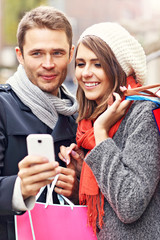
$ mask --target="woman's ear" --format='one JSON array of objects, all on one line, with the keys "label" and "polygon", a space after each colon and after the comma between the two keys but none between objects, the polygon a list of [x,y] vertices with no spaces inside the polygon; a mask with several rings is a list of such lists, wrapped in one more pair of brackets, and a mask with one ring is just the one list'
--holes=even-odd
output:
[{"label": "woman's ear", "polygon": [[19,47],[16,47],[15,49],[18,62],[23,65],[24,64],[24,60],[23,55]]}]

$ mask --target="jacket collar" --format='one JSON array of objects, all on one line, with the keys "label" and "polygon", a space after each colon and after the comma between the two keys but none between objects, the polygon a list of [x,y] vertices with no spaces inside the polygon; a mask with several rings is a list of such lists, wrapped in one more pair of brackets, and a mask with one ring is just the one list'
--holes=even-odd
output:
[{"label": "jacket collar", "polygon": [[[66,116],[59,114],[58,120],[54,129],[53,130],[48,127],[50,130],[50,134],[53,136],[54,140],[54,141],[58,141],[68,139],[74,138],[76,134],[77,125],[74,116]],[[19,106],[22,111],[31,112],[30,108],[25,105],[17,96],[12,90],[12,93],[17,100],[17,102]],[[40,129],[39,128],[39,133],[44,132],[44,126],[45,128],[47,127],[46,125],[42,125]]]},{"label": "jacket collar", "polygon": [[67,117],[69,116],[59,115],[59,117],[56,125],[51,134],[53,136],[54,140],[54,141],[58,141],[66,139],[70,139],[75,137],[76,133],[77,123],[76,125],[75,120],[73,116]]}]

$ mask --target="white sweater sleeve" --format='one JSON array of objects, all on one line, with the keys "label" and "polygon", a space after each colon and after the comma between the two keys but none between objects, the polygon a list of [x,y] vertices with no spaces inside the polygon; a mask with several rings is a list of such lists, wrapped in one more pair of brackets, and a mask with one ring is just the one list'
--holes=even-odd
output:
[{"label": "white sweater sleeve", "polygon": [[33,209],[33,208],[35,204],[35,197],[30,197],[25,200],[23,199],[21,191],[20,184],[21,179],[18,176],[15,182],[13,194],[12,203],[12,209],[15,211],[25,211]]}]

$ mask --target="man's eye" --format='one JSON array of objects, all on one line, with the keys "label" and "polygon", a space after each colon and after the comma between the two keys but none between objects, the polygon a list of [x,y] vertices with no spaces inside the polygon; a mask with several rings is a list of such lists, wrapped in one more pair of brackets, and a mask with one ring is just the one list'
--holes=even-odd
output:
[{"label": "man's eye", "polygon": [[62,52],[54,52],[53,55],[56,56],[61,56],[62,54]]},{"label": "man's eye", "polygon": [[31,54],[34,56],[38,56],[42,53],[38,52],[35,52]]}]

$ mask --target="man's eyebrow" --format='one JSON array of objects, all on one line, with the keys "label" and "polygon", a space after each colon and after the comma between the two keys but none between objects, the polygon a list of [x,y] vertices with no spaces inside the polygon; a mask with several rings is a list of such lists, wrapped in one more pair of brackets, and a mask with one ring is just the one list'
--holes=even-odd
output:
[{"label": "man's eyebrow", "polygon": [[[29,50],[29,53],[38,52],[46,51],[46,49],[41,48],[43,49],[36,48],[34,49]],[[48,51],[53,52],[59,51],[62,52],[66,52],[66,50],[62,48],[53,48]]]},{"label": "man's eyebrow", "polygon": [[32,49],[28,51],[30,53],[43,51],[43,49],[39,49],[35,48],[36,49]]},{"label": "man's eyebrow", "polygon": [[53,48],[52,51],[62,51],[66,52],[66,50],[62,48]]}]

